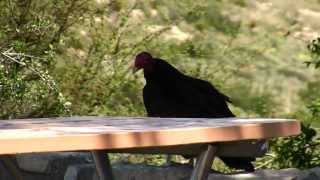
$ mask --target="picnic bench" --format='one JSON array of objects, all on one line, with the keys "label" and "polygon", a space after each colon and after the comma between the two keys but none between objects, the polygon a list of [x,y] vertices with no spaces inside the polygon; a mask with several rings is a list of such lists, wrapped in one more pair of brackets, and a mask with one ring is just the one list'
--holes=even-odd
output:
[{"label": "picnic bench", "polygon": [[64,117],[59,118],[24,119],[14,120],[4,120],[0,121],[0,155],[12,155],[22,153],[30,153],[60,151],[91,151],[95,162],[98,174],[102,180],[112,180],[113,178],[111,167],[107,153],[155,153],[189,155],[194,155],[198,157],[193,171],[190,178],[192,180],[203,180],[207,178],[210,169],[215,156],[244,157],[254,157],[263,155],[267,149],[265,140],[271,138],[298,135],[300,132],[300,124],[297,120],[279,119],[227,118],[216,119],[166,118],[113,117]]}]

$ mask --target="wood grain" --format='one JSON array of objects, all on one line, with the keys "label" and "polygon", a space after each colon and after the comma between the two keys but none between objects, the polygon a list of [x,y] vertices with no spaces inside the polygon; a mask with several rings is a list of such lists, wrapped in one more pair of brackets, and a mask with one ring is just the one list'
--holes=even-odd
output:
[{"label": "wood grain", "polygon": [[1,142],[0,154],[8,154],[38,152],[59,151],[101,150],[105,149],[108,150],[132,148],[154,147],[206,143],[224,142],[241,140],[256,139],[263,139],[275,137],[290,136],[300,134],[300,124],[297,120],[279,119],[256,119],[234,118],[208,119],[172,118],[148,118],[126,117],[66,117],[64,118],[21,119],[19,120],[4,120],[0,121],[0,144]]}]

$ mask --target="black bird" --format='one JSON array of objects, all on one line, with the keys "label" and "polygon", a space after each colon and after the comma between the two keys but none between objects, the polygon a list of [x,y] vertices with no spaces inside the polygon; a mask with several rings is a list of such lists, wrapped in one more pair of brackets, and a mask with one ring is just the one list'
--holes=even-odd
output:
[{"label": "black bird", "polygon": [[[228,107],[227,102],[231,102],[229,98],[220,92],[210,83],[206,81],[185,75],[179,71],[174,67],[164,60],[156,58],[153,58],[151,54],[147,52],[141,52],[136,56],[133,67],[135,72],[143,68],[144,72],[144,76],[146,80],[146,84],[143,89],[143,99],[146,110],[149,117],[171,117],[180,118],[184,117],[193,118],[212,118],[235,117]],[[256,159],[249,157],[220,157],[227,166],[238,169],[242,169],[246,171],[254,171],[254,167],[251,162]]]}]

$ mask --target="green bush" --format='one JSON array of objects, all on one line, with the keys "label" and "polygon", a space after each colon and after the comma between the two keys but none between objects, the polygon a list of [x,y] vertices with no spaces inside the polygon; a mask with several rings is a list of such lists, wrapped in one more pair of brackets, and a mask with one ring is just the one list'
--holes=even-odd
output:
[{"label": "green bush", "polygon": [[[229,106],[238,116],[253,117],[298,117],[306,122],[316,117],[317,107],[314,102],[319,98],[317,77],[319,73],[300,66],[299,61],[306,61],[309,66],[319,67],[319,39],[312,41],[308,47],[312,59],[308,62],[309,54],[305,48],[305,43],[292,35],[306,26],[289,15],[296,9],[277,8],[275,3],[273,8],[268,10],[267,17],[259,20],[259,13],[254,7],[268,8],[266,4],[256,1],[193,1],[189,0],[177,1],[135,1],[121,0],[117,1],[89,0],[46,0],[42,1],[32,0],[2,0],[0,6],[0,119],[79,115],[129,116],[144,116],[145,112],[141,95],[144,81],[141,73],[133,76],[130,71],[130,66],[136,53],[145,49],[156,56],[167,60],[186,74],[210,81],[220,90],[232,98],[233,104]],[[313,150],[304,153],[306,159],[300,158],[303,149],[318,141],[308,135],[315,126],[320,126],[316,119],[309,124],[305,124],[302,135],[292,139],[285,138],[278,141],[273,141],[271,146],[273,158],[268,157],[257,164],[275,168],[294,166],[304,168],[317,164],[317,151]],[[131,161],[158,164],[163,162],[162,156],[130,156]],[[289,145],[295,146],[294,154],[289,152]],[[275,13],[277,19],[267,18]],[[293,24],[293,29],[286,29]],[[252,14],[258,14],[252,19]],[[276,26],[271,22],[277,22]]]},{"label": "green bush", "polygon": [[[304,93],[303,96],[306,96],[309,104],[307,107],[308,111],[300,116],[303,120],[301,124],[301,134],[295,137],[285,138],[281,138],[271,141],[270,145],[271,147],[271,152],[258,163],[258,167],[277,168],[275,169],[287,168],[291,167],[305,169],[320,166],[320,139],[317,131],[313,126],[314,123],[320,121],[320,97],[317,92],[314,94],[310,94],[314,91],[310,90],[305,92],[309,93],[308,94]],[[317,63],[320,52],[317,48],[320,47],[320,42],[319,38],[311,42],[308,46],[312,59],[306,64],[309,65],[314,64],[316,69],[320,67]]]},{"label": "green bush", "polygon": [[40,2],[33,0],[15,1],[5,0],[0,2],[0,32],[1,37],[0,42],[0,87],[0,101],[1,105],[0,110],[0,117],[5,119],[12,118],[41,117],[68,115],[70,103],[65,98],[52,74],[55,64],[56,48],[62,36],[67,30],[70,25],[78,21],[77,16],[81,15],[86,5],[83,1],[74,0],[70,1],[44,1]]},{"label": "green bush", "polygon": [[307,66],[314,65],[316,69],[317,68],[320,68],[320,36],[319,38],[312,40],[308,45],[308,50],[310,51],[312,59],[313,60],[309,61],[306,62]]},{"label": "green bush", "polygon": [[272,151],[265,156],[262,161],[260,160],[256,165],[260,168],[273,168],[277,169],[288,168],[294,168],[305,169],[315,167],[320,165],[320,150],[319,152],[320,144],[319,137],[317,137],[317,133],[315,129],[311,127],[311,124],[302,123],[301,128],[301,134],[295,137],[287,138],[281,138],[274,140],[270,142],[270,150]]}]

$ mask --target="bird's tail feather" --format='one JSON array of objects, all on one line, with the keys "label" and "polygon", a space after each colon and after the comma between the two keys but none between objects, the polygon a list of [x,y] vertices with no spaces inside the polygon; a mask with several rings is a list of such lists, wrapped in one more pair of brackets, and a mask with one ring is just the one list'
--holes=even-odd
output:
[{"label": "bird's tail feather", "polygon": [[232,168],[245,170],[247,172],[252,172],[254,171],[254,167],[252,163],[255,159],[256,158],[250,157],[219,157],[227,166]]}]

